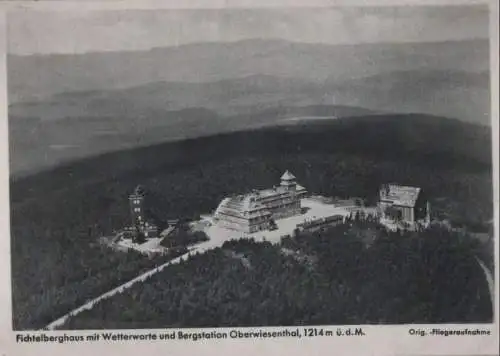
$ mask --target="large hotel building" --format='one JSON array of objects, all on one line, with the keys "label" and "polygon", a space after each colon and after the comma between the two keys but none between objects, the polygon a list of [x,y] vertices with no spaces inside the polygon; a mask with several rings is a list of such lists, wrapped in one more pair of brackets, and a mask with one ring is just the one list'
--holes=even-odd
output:
[{"label": "large hotel building", "polygon": [[243,232],[250,233],[269,229],[273,224],[273,220],[297,215],[301,213],[301,198],[307,194],[306,189],[298,184],[294,175],[287,171],[282,175],[280,186],[262,190],[255,190],[248,194],[229,197],[222,200],[215,212],[214,219],[217,224],[226,228]]}]

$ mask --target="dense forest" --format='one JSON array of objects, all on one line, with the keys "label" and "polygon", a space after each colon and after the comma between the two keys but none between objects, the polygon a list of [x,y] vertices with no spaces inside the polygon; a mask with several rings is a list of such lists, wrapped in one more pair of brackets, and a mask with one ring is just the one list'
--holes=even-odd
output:
[{"label": "dense forest", "polygon": [[167,248],[184,248],[195,244],[201,242],[209,240],[209,239],[205,232],[197,230],[192,230],[189,225],[184,223],[180,223],[175,228],[167,237],[161,241],[161,245]]},{"label": "dense forest", "polygon": [[280,245],[272,245],[268,242],[258,243],[251,240],[230,240],[220,248],[192,257],[178,265],[172,265],[145,283],[137,286],[69,320],[64,329],[193,327],[284,325],[435,323],[492,322],[492,309],[486,279],[473,255],[478,243],[469,237],[436,227],[424,232],[388,232],[374,222],[351,222],[312,233],[301,232],[283,239]]},{"label": "dense forest", "polygon": [[[492,215],[491,141],[489,129],[441,118],[402,115],[390,117],[353,118],[326,123],[301,124],[192,139],[89,158],[28,177],[11,180],[11,245],[14,329],[23,329],[40,327],[111,285],[157,262],[148,260],[141,256],[124,256],[102,249],[96,242],[101,235],[106,236],[130,223],[128,196],[137,184],[142,184],[158,198],[158,211],[166,218],[192,219],[213,211],[222,198],[229,194],[245,192],[252,188],[268,187],[277,183],[283,171],[289,168],[309,191],[330,196],[347,197],[366,197],[369,203],[375,201],[380,183],[392,182],[421,186],[431,197],[432,211],[435,216],[467,229],[487,232]],[[208,254],[206,258],[215,258],[213,254]]]},{"label": "dense forest", "polygon": [[[18,283],[13,283],[14,328],[19,329],[34,329],[43,327],[80,305],[135,277],[142,272],[153,268],[182,253],[181,251],[177,251],[170,255],[157,256],[152,259],[132,250],[125,252],[117,252],[108,247],[102,246],[87,247],[88,241],[84,243],[75,242],[75,247],[81,247],[80,254],[68,248],[69,253],[59,250],[45,254],[56,259],[45,264],[54,266],[54,272],[43,276],[39,273],[28,275],[22,271],[13,271],[13,277],[19,283],[24,283],[30,286],[30,290],[18,288]],[[42,251],[37,253],[42,254],[46,247],[39,247]],[[60,248],[60,244],[54,244]]]}]

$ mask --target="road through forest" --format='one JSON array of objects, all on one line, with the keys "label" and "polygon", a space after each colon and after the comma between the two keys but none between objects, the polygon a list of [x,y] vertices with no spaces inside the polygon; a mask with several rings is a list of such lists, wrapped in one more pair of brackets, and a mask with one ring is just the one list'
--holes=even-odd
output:
[{"label": "road through forest", "polygon": [[144,282],[170,265],[177,264],[191,255],[198,253],[202,253],[218,246],[211,241],[207,241],[196,246],[186,253],[171,260],[142,274],[115,288],[89,301],[47,325],[44,329],[49,330],[53,330],[65,324],[70,318],[75,316],[86,310],[92,309],[95,305],[104,300],[112,297],[117,294],[122,293],[137,283]]},{"label": "road through forest", "polygon": [[484,262],[477,257],[475,258],[482,269],[484,273],[488,286],[490,296],[493,310],[494,310],[495,302],[495,291],[494,278],[491,271],[489,269],[484,263]]},{"label": "road through forest", "polygon": [[[104,300],[112,297],[117,294],[122,293],[137,283],[142,283],[154,275],[160,272],[168,266],[178,263],[192,255],[199,253],[203,253],[208,250],[218,247],[221,247],[226,240],[227,240],[225,236],[221,238],[213,238],[205,242],[200,243],[191,249],[186,253],[171,260],[155,268],[143,273],[129,281],[89,301],[47,325],[44,329],[49,330],[53,330],[64,325],[68,320],[68,319],[77,315],[86,310],[92,309],[95,305]],[[486,266],[483,261],[476,257],[476,259],[483,272],[488,285],[489,293],[493,307],[495,303],[494,292],[494,279],[491,271]]]}]

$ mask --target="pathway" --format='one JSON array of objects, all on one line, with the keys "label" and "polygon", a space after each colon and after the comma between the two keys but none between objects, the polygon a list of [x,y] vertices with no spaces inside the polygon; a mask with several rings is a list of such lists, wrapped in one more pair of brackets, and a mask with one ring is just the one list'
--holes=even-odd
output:
[{"label": "pathway", "polygon": [[487,266],[486,266],[482,260],[477,257],[475,258],[482,269],[485,275],[488,285],[489,292],[492,304],[493,310],[495,306],[495,284],[493,276],[491,272]]},{"label": "pathway", "polygon": [[[137,283],[143,282],[154,275],[160,272],[165,268],[170,265],[178,263],[189,256],[197,253],[201,253],[214,248],[222,246],[224,242],[233,238],[246,237],[240,233],[220,228],[216,226],[208,226],[205,231],[211,240],[196,245],[185,254],[177,257],[155,268],[143,273],[131,280],[87,302],[83,305],[73,310],[49,324],[43,329],[53,330],[65,324],[69,318],[77,315],[86,310],[90,310],[100,302],[124,291],[130,288]],[[259,233],[255,233],[247,237],[252,237],[257,241],[267,240],[273,243],[278,243],[283,235],[292,234],[296,225],[308,219],[315,219],[339,214],[348,216],[348,212],[344,207],[340,208],[329,204],[324,204],[317,202],[312,199],[304,199],[301,204],[309,209],[307,213],[277,221],[279,229],[272,231],[263,231]]]},{"label": "pathway", "polygon": [[[44,329],[49,330],[53,330],[65,324],[69,318],[77,315],[86,310],[90,310],[101,301],[105,300],[125,291],[137,283],[143,282],[164,269],[169,266],[180,262],[191,255],[198,253],[203,253],[211,249],[222,246],[224,242],[232,238],[238,238],[234,231],[229,231],[225,234],[221,234],[219,230],[215,227],[210,227],[206,231],[211,238],[210,240],[199,244],[192,248],[186,253],[142,274],[127,282],[87,302],[83,305],[73,310],[49,324]],[[279,242],[279,238],[284,234],[285,230],[290,233],[290,228],[298,217],[287,218],[280,221],[281,228],[268,241],[275,243]],[[494,293],[494,279],[491,272],[481,260],[476,257],[476,259],[483,270],[487,281],[490,295],[493,305],[495,304]],[[326,211],[318,211],[317,207],[309,201],[309,204],[312,209],[311,213],[327,216],[342,213],[346,214],[346,210],[332,207]],[[257,241],[265,238],[269,238],[269,232],[260,236],[257,234],[253,234]],[[303,215],[298,219],[304,220]],[[215,232],[210,230],[215,228]]]},{"label": "pathway", "polygon": [[87,302],[83,305],[73,310],[49,324],[43,329],[48,330],[53,330],[65,324],[69,318],[77,315],[86,310],[92,309],[96,304],[117,294],[122,293],[137,283],[145,281],[154,275],[160,272],[168,266],[173,264],[177,264],[189,256],[198,253],[202,253],[210,249],[217,247],[222,244],[215,243],[208,241],[200,244],[191,249],[186,253],[171,260],[142,274],[127,282]]}]

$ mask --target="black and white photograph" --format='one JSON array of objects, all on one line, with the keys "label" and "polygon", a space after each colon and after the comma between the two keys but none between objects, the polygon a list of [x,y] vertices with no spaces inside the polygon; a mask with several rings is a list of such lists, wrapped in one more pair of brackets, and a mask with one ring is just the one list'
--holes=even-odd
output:
[{"label": "black and white photograph", "polygon": [[113,9],[71,10],[12,8],[6,15],[6,47],[8,111],[10,250],[12,325],[14,331],[56,331],[138,329],[178,329],[286,327],[301,334],[324,332],[314,326],[353,326],[352,333],[364,333],[358,326],[444,325],[494,325],[497,302],[495,276],[498,245],[495,239],[495,202],[492,118],[490,11],[487,4],[436,5],[336,6],[312,7],[304,6],[161,9]]}]

